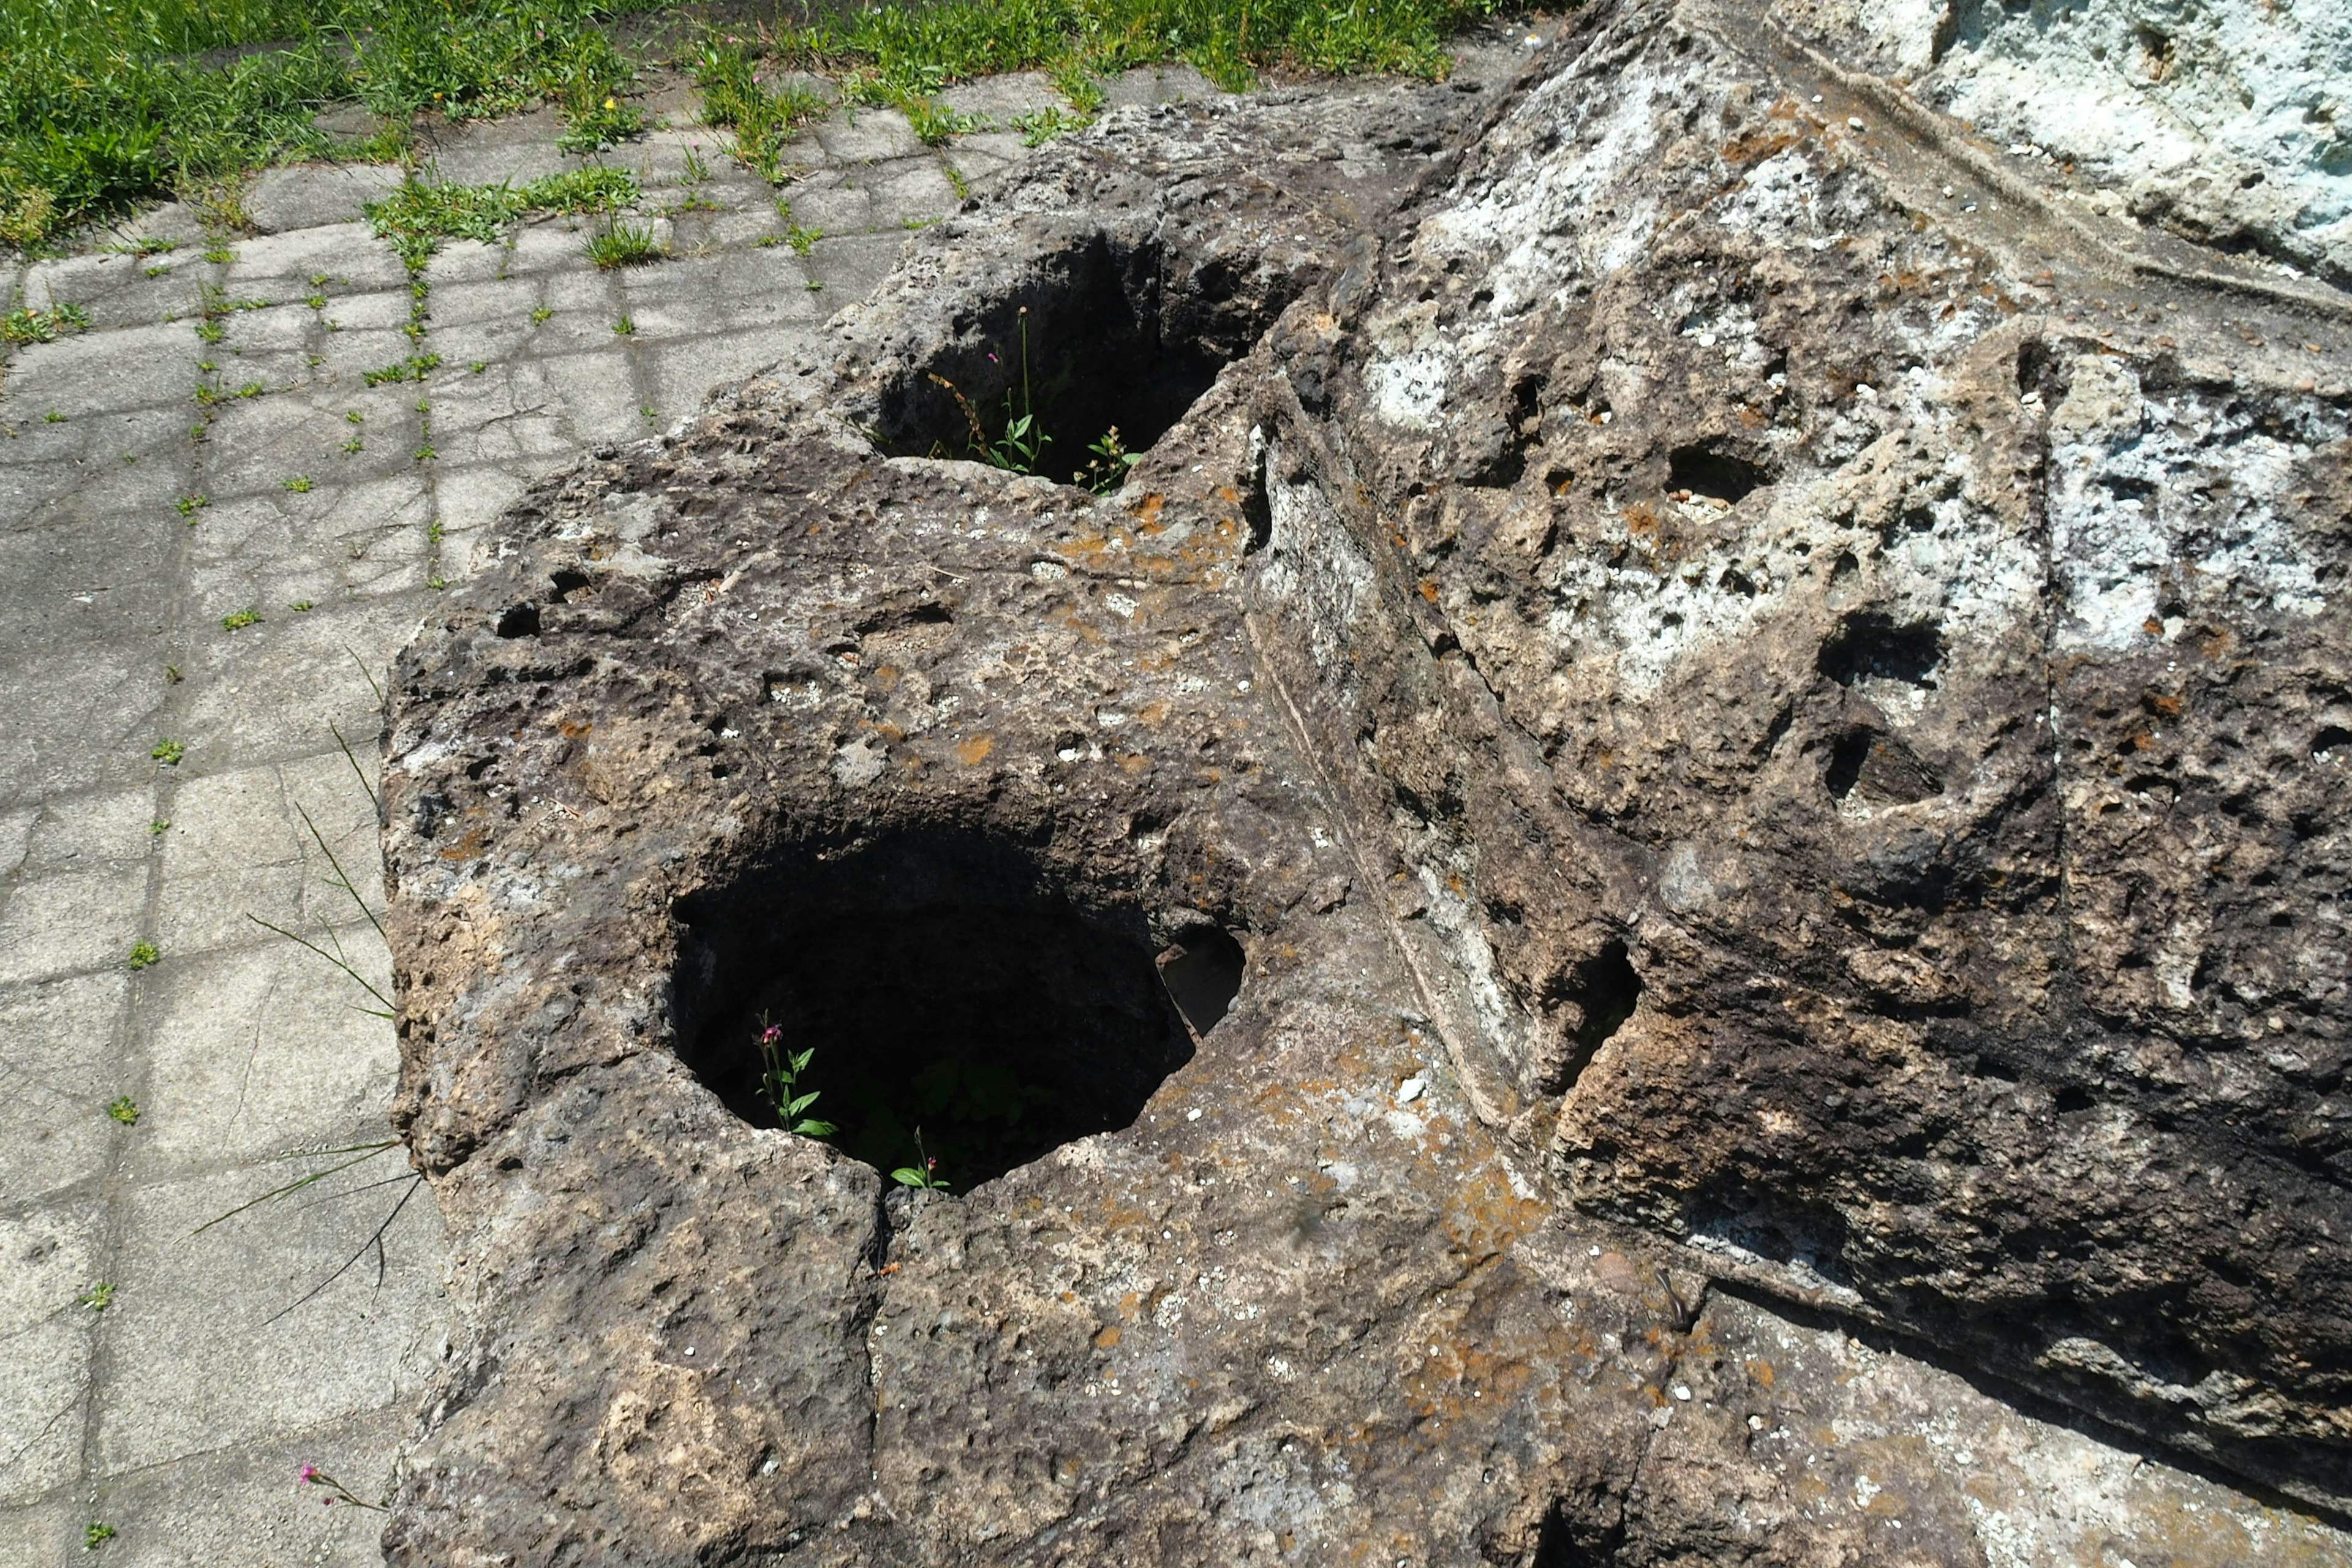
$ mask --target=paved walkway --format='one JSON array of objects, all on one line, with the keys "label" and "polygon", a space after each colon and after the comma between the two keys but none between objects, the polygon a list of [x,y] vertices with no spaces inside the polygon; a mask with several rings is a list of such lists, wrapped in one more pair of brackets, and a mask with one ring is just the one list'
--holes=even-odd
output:
[{"label": "paved walkway", "polygon": [[[445,584],[468,574],[482,531],[532,478],[583,448],[646,435],[688,414],[711,386],[782,357],[829,311],[872,290],[915,226],[1024,153],[1020,135],[999,130],[929,149],[895,111],[837,111],[797,144],[805,171],[781,193],[735,167],[680,89],[655,101],[674,126],[604,155],[636,174],[671,238],[671,259],[605,273],[587,262],[582,219],[526,223],[503,245],[448,244],[425,271],[423,294],[358,213],[398,171],[312,166],[266,173],[245,192],[246,229],[215,233],[184,206],[155,212],[120,237],[176,242],[145,256],[105,250],[12,269],[5,283],[27,306],[80,305],[91,329],[16,353],[0,384],[0,1568],[92,1562],[235,1568],[377,1562],[378,1515],[320,1505],[296,1471],[312,1462],[371,1500],[383,1494],[410,1399],[446,1345],[438,1222],[396,1150],[200,1233],[205,1223],[330,1161],[288,1154],[382,1142],[397,1053],[364,988],[257,920],[342,951],[369,984],[385,985],[386,952],[334,868],[379,901],[371,774],[383,668]],[[551,118],[533,116],[446,134],[429,153],[442,180],[519,183],[565,166]],[[950,104],[997,121],[1059,102],[1041,78],[1010,77],[952,91]],[[1210,90],[1192,72],[1137,72],[1113,85],[1114,104]],[[425,378],[369,385],[367,372],[437,353]]]}]

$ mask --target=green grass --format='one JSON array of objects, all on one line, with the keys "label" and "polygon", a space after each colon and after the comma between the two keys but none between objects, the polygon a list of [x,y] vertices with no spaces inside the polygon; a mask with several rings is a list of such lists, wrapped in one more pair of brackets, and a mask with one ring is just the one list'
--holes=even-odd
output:
[{"label": "green grass", "polygon": [[377,235],[390,241],[410,268],[419,268],[446,238],[467,238],[492,244],[500,240],[509,226],[530,213],[569,214],[608,213],[635,204],[640,193],[634,178],[622,170],[595,167],[554,174],[522,186],[429,183],[411,177],[382,201],[366,204],[364,210]]},{"label": "green grass", "polygon": [[388,117],[431,110],[456,119],[508,112],[546,100],[562,107],[573,145],[597,145],[641,126],[642,114],[620,101],[636,73],[614,39],[609,24],[623,12],[657,7],[659,0],[0,0],[0,243],[35,247],[62,228],[143,196],[199,194],[210,184],[276,157],[325,154],[332,142],[312,121],[320,106],[354,100]]},{"label": "green grass", "polygon": [[667,253],[664,247],[658,242],[652,224],[633,225],[623,221],[615,221],[589,236],[585,247],[587,254],[599,270],[657,261]]},{"label": "green grass", "polygon": [[[196,200],[220,228],[237,226],[234,176],[273,160],[322,155],[339,150],[313,121],[321,107],[355,100],[391,121],[391,130],[341,151],[382,160],[404,148],[406,121],[420,110],[462,121],[552,101],[564,114],[566,147],[588,151],[636,133],[646,118],[628,98],[641,64],[614,28],[630,13],[666,9],[674,0],[0,0],[0,244],[37,250],[73,227],[142,199],[175,194]],[[745,163],[773,178],[791,133],[825,110],[813,93],[762,84],[760,71],[779,65],[835,74],[847,101],[896,105],[943,140],[968,124],[932,101],[948,84],[996,72],[1043,68],[1082,120],[1100,107],[1099,79],[1132,66],[1181,60],[1236,89],[1270,67],[1328,73],[1391,71],[1443,75],[1448,33],[1498,8],[1492,0],[934,0],[850,7],[810,26],[763,34],[763,55],[713,32],[679,61],[697,74],[715,123],[731,128]]]}]

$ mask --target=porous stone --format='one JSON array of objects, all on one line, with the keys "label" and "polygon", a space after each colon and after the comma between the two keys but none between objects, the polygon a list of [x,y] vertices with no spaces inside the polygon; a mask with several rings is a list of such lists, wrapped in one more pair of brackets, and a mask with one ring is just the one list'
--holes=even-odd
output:
[{"label": "porous stone", "polygon": [[[2343,300],[1988,175],[1958,130],[1752,6],[1661,0],[1588,7],[1519,74],[1118,110],[912,240],[883,292],[659,440],[602,449],[522,496],[394,672],[382,792],[404,1071],[396,1120],[449,1225],[463,1334],[428,1394],[384,1542],[394,1563],[1709,1563],[2349,1562],[2345,1304],[2343,836],[2326,807],[2352,743],[2338,591],[2352,511],[2345,394],[2316,382],[2352,345]],[[1041,1152],[959,1194],[898,1189],[841,1146],[758,1123],[751,1033],[766,1011],[826,1062],[915,1050],[942,1020],[1097,1094]],[[1055,438],[1034,476],[968,460],[1020,398]],[[1188,1002],[1180,967],[1230,945],[1242,966],[1223,1016]],[[1064,484],[1110,426],[1141,457],[1109,494]],[[1084,1012],[1083,1049],[1004,1022]]]}]

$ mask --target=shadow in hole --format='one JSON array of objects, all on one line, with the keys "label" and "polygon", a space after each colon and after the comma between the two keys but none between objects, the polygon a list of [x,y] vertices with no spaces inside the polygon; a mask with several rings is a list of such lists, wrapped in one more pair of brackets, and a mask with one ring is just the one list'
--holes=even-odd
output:
[{"label": "shadow in hole", "polygon": [[778,1125],[761,1091],[762,1019],[780,1026],[784,1052],[812,1051],[797,1089],[818,1096],[803,1114],[835,1123],[829,1142],[886,1173],[936,1158],[939,1176],[961,1192],[1081,1137],[1129,1125],[1167,1076],[1191,1058],[1193,1041],[1170,988],[1211,1023],[1239,984],[1238,946],[1225,988],[1215,942],[1169,963],[1181,974],[1166,986],[1141,929],[1042,895],[1021,875],[990,876],[894,853],[764,875],[729,894],[697,896],[681,941],[681,1056],[735,1113],[758,1125]]},{"label": "shadow in hole", "polygon": [[1052,479],[1098,486],[1108,481],[1089,447],[1115,427],[1124,452],[1148,450],[1210,388],[1221,368],[1249,341],[1217,308],[1234,285],[1204,273],[1192,287],[1212,301],[1191,299],[1170,319],[1157,247],[1123,245],[1097,233],[1038,259],[1036,279],[1018,292],[987,301],[950,344],[882,389],[876,437],[879,449],[895,456],[971,458],[1004,437],[1008,425],[1026,411],[1049,441],[1037,456],[1034,471]]}]

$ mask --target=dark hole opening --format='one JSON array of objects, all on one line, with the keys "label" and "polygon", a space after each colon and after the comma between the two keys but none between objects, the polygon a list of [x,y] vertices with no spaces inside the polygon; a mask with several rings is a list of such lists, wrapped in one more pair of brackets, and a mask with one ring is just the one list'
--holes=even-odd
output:
[{"label": "dark hole opening", "polygon": [[1893,679],[1932,689],[1944,646],[1939,626],[1932,622],[1897,622],[1885,613],[1867,611],[1846,616],[1821,649],[1818,662],[1822,672],[1844,687],[1864,678]]},{"label": "dark hole opening", "polygon": [[1155,247],[1123,246],[1098,235],[1041,260],[1028,287],[982,305],[941,351],[880,390],[876,444],[890,455],[982,460],[1107,492],[1124,481],[1128,462],[1154,445],[1211,386],[1222,366],[1245,350],[1279,306],[1249,292],[1217,262],[1171,284]]},{"label": "dark hole opening", "polygon": [[1773,474],[1746,458],[1707,444],[1678,447],[1669,453],[1668,489],[1684,489],[1736,503],[1754,490],[1773,482]]},{"label": "dark hole opening", "polygon": [[[773,1025],[782,1059],[810,1053],[792,1092],[817,1097],[796,1114],[833,1124],[824,1140],[886,1173],[934,1160],[939,1181],[962,1192],[1076,1139],[1129,1125],[1165,1078],[1191,1057],[1193,1044],[1138,915],[1087,906],[1053,887],[1016,857],[903,842],[840,855],[799,856],[683,902],[678,1005],[681,1057],[744,1120],[773,1128],[781,1120],[763,1087],[762,1028]],[[1204,1017],[1229,1003],[1239,982],[1219,993],[1220,948],[1203,933],[1182,982]]]},{"label": "dark hole opening", "polygon": [[541,629],[541,613],[536,604],[523,604],[509,607],[501,613],[495,626],[496,636],[509,639],[538,635]]},{"label": "dark hole opening", "polygon": [[1864,730],[1849,731],[1837,737],[1832,742],[1824,775],[1825,786],[1833,798],[1843,801],[1852,795],[1876,739],[1873,732]]},{"label": "dark hole opening", "polygon": [[1238,993],[1244,975],[1246,957],[1237,940],[1219,928],[1206,927],[1186,932],[1179,942],[1163,952],[1157,961],[1161,980],[1185,1022],[1196,1036],[1204,1036],[1222,1019]]}]

